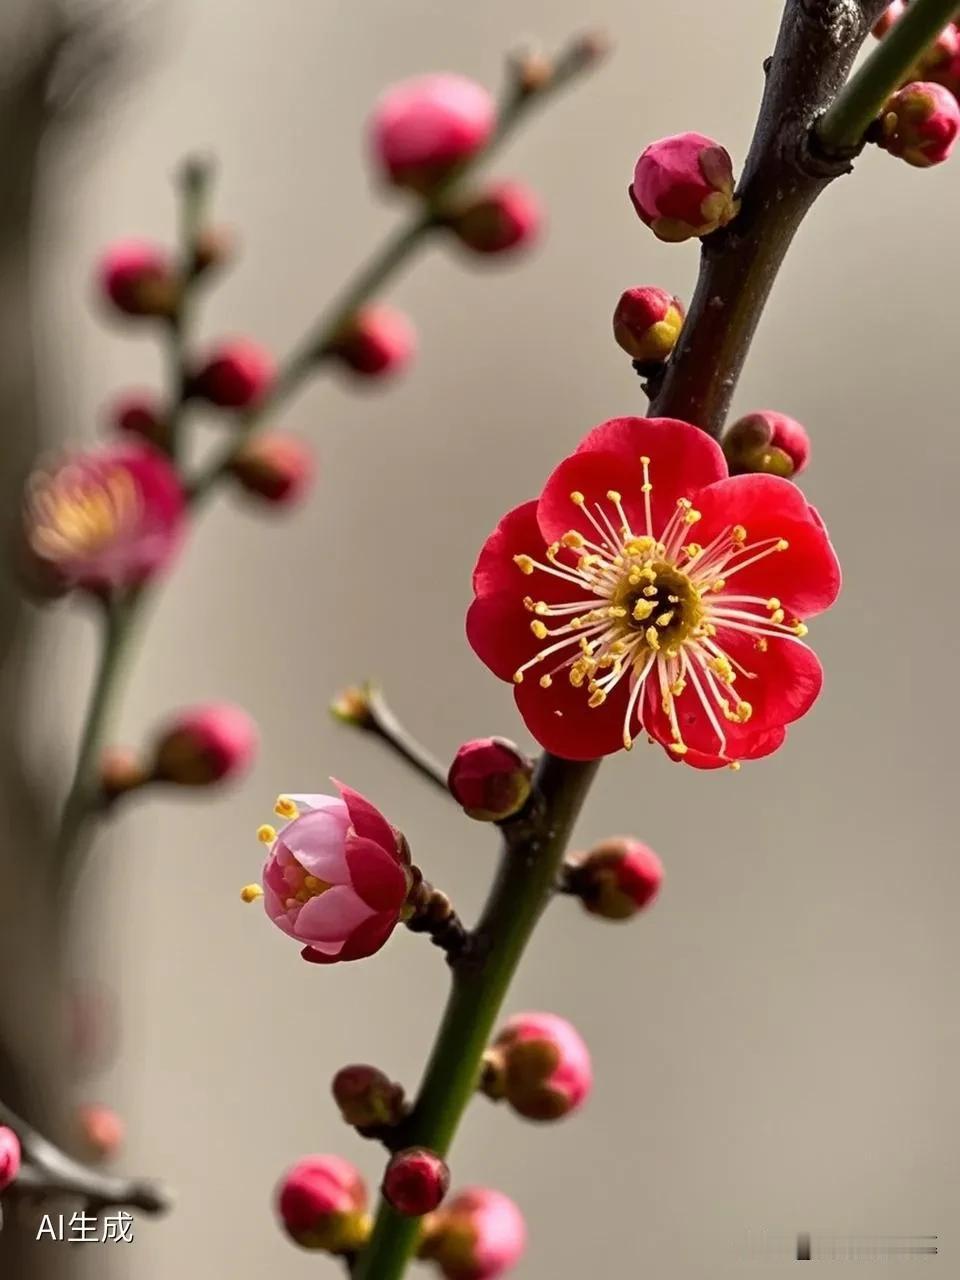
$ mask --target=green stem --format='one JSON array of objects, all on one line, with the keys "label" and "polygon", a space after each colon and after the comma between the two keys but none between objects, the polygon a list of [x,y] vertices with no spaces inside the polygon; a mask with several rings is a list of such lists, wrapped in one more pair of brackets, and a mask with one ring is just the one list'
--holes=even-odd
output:
[{"label": "green stem", "polygon": [[921,56],[960,9],[957,0],[913,0],[912,4],[882,39],[857,72],[853,75],[821,118],[816,128],[817,138],[826,152],[837,153],[857,148],[862,142],[870,126],[880,114],[889,95],[899,87]]},{"label": "green stem", "polygon": [[[403,1127],[403,1143],[427,1146],[443,1155],[449,1150],[461,1116],[476,1089],[481,1060],[506,993],[531,934],[553,890],[571,830],[599,766],[599,762],[576,763],[545,755],[539,766],[536,785],[546,811],[551,815],[549,828],[517,836],[506,830],[499,872],[466,956],[455,964],[451,993],[415,1107]],[[402,1276],[417,1244],[419,1223],[381,1204],[374,1232],[355,1269],[354,1280],[395,1280]]]},{"label": "green stem", "polygon": [[89,820],[98,806],[98,769],[105,733],[119,689],[119,679],[142,598],[142,592],[135,592],[122,599],[103,603],[103,631],[98,665],[87,709],[71,785],[64,804],[53,853],[53,872],[61,892],[70,884],[85,847]]}]

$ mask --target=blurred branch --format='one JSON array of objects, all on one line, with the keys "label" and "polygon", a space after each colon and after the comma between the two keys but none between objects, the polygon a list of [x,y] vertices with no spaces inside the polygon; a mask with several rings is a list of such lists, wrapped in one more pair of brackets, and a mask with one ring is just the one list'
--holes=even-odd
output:
[{"label": "blurred branch", "polygon": [[91,1212],[114,1207],[137,1208],[147,1213],[158,1214],[169,1209],[171,1201],[169,1193],[157,1183],[105,1174],[82,1164],[59,1149],[29,1126],[4,1103],[0,1100],[0,1121],[17,1133],[23,1153],[24,1164],[17,1179],[5,1194],[10,1197],[36,1199],[66,1196],[77,1197]]},{"label": "blurred branch", "polygon": [[449,796],[447,771],[434,755],[415,738],[399,720],[387,703],[381,691],[374,685],[368,683],[360,687],[347,689],[334,700],[330,710],[336,719],[368,733],[382,741],[415,770]]}]

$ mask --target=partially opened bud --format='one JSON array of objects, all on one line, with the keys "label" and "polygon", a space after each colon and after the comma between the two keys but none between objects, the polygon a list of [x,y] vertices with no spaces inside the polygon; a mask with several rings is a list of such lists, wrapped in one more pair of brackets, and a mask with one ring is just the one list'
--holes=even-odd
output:
[{"label": "partially opened bud", "polygon": [[893,155],[916,167],[927,167],[941,163],[949,157],[960,129],[960,107],[952,93],[942,85],[930,82],[918,82],[904,86],[889,98],[881,115],[879,145]]},{"label": "partially opened bud", "polygon": [[314,471],[314,457],[308,445],[295,436],[274,432],[252,435],[235,454],[230,464],[230,472],[249,496],[271,505],[291,505],[304,497],[310,486]]},{"label": "partially opened bud", "polygon": [[480,85],[460,75],[433,74],[412,79],[389,88],[375,105],[370,127],[372,149],[376,164],[392,184],[427,194],[455,172],[458,167],[478,152],[490,140],[496,121],[496,110],[491,94]]},{"label": "partially opened bud", "polygon": [[742,417],[726,431],[721,443],[732,474],[760,473],[791,477],[800,473],[808,464],[810,453],[810,439],[805,427],[796,420],[775,411],[760,411]]},{"label": "partially opened bud", "polygon": [[502,1193],[489,1188],[469,1188],[459,1193],[426,1220],[419,1256],[433,1261],[447,1280],[495,1280],[516,1265],[522,1256],[526,1245],[526,1230],[523,1218],[515,1203]]},{"label": "partially opened bud", "polygon": [[391,376],[400,372],[410,363],[416,347],[416,334],[408,318],[401,312],[389,307],[377,304],[360,309],[331,346],[331,353],[353,372],[363,377],[377,378]]},{"label": "partially opened bud", "polygon": [[238,777],[251,765],[257,746],[256,725],[244,710],[230,704],[207,704],[182,710],[158,734],[155,752],[154,776],[159,780],[186,786],[205,786]]},{"label": "partially opened bud", "polygon": [[16,1180],[19,1173],[21,1164],[21,1147],[18,1137],[9,1127],[0,1125],[0,1195]]},{"label": "partially opened bud", "polygon": [[580,898],[587,912],[612,920],[624,920],[633,916],[652,902],[659,891],[663,878],[663,868],[659,858],[648,846],[630,837],[615,837],[601,842],[579,861],[567,867],[567,888]]},{"label": "partially opened bud", "polygon": [[422,1147],[415,1147],[396,1152],[387,1165],[382,1184],[383,1197],[398,1212],[407,1216],[420,1217],[435,1210],[442,1200],[449,1186],[449,1170],[442,1158],[434,1152]]},{"label": "partially opened bud", "polygon": [[190,387],[191,393],[219,407],[234,409],[250,408],[263,399],[270,389],[276,376],[276,367],[272,356],[256,343],[244,338],[239,338],[221,343],[211,350],[203,363],[192,377]]},{"label": "partially opened bud", "polygon": [[665,361],[673,351],[679,336],[685,313],[681,300],[656,287],[636,287],[627,290],[622,294],[614,313],[613,332],[618,345],[635,360],[645,363],[657,363]]},{"label": "partially opened bud", "polygon": [[286,1173],[277,1188],[276,1201],[278,1215],[288,1235],[302,1247],[338,1254],[350,1254],[361,1248],[369,1236],[371,1220],[366,1212],[367,1194],[364,1182],[356,1168],[346,1160],[332,1154],[304,1157]]},{"label": "partially opened bud", "polygon": [[103,299],[123,315],[141,317],[171,317],[179,306],[180,286],[169,253],[161,247],[145,241],[131,239],[115,243],[103,254],[98,267],[98,288]]},{"label": "partially opened bud", "polygon": [[485,1069],[480,1088],[494,1100],[505,1099],[514,1110],[527,1119],[545,1121],[558,1119],[578,1109],[586,1099],[592,1087],[592,1066],[587,1046],[575,1028],[564,1019],[549,1013],[517,1014],[504,1025],[485,1055]]},{"label": "partially opened bud", "polygon": [[79,1107],[77,1114],[77,1126],[85,1160],[101,1162],[111,1159],[117,1155],[125,1137],[125,1126],[119,1115],[108,1107],[90,1104]]},{"label": "partially opened bud", "polygon": [[332,1093],[344,1120],[359,1130],[376,1130],[394,1127],[407,1114],[403,1088],[392,1081],[378,1068],[362,1063],[341,1068],[332,1079]]},{"label": "partially opened bud", "polygon": [[542,214],[539,203],[533,193],[526,187],[516,182],[501,182],[459,205],[449,217],[447,224],[465,247],[478,254],[494,255],[531,245],[539,235],[542,223]]},{"label": "partially opened bud", "polygon": [[637,161],[630,196],[639,217],[663,241],[679,241],[708,235],[727,224],[738,212],[740,202],[734,198],[734,183],[731,159],[726,150],[711,138],[695,133],[685,133],[660,140],[647,147]]},{"label": "partially opened bud", "polygon": [[503,738],[494,737],[470,741],[460,747],[449,770],[448,785],[452,795],[461,805],[468,816],[480,821],[503,821],[518,813],[528,801],[532,787],[533,763],[514,744]]}]

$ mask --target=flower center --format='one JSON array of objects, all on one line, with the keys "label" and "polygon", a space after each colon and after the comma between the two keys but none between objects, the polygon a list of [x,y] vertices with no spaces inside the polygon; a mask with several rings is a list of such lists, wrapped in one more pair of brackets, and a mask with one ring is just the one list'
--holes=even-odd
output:
[{"label": "flower center", "polygon": [[52,478],[42,478],[32,495],[32,527],[30,537],[35,551],[42,556],[56,559],[76,555],[92,555],[102,550],[118,537],[122,530],[132,525],[141,507],[135,484],[127,469],[117,468],[97,478],[69,467]]},{"label": "flower center", "polygon": [[680,756],[687,752],[675,704],[687,689],[703,711],[716,738],[718,755],[726,755],[725,721],[743,724],[751,717],[752,707],[735,688],[736,679],[753,680],[755,675],[725,651],[717,632],[749,634],[758,649],[766,649],[770,637],[798,640],[807,630],[798,619],[787,620],[779,599],[733,594],[727,584],[738,572],[788,548],[786,540],[774,536],[749,544],[747,529],[738,525],[727,527],[704,546],[686,538],[702,517],[688,498],[680,498],[662,530],[653,530],[649,458],[642,458],[645,532],[636,534],[627,518],[619,491],[607,490],[605,502],[589,503],[578,490],[569,496],[591,527],[592,537],[572,528],[546,550],[545,563],[523,553],[513,558],[522,573],[545,575],[570,585],[572,599],[553,603],[527,596],[523,604],[532,615],[531,632],[544,646],[513,674],[516,684],[538,671],[540,687],[548,689],[561,672],[575,688],[585,687],[589,707],[599,707],[622,681],[628,697],[623,726],[623,745],[632,747],[634,726],[644,729],[643,693],[648,679],[656,679],[660,704],[670,726],[670,749]]},{"label": "flower center", "polygon": [[[281,845],[277,852],[277,860],[287,892],[283,904],[289,909],[304,905],[313,898],[321,895],[333,886],[324,880],[311,874],[285,845]],[[276,800],[274,810],[277,815],[289,821],[296,819],[299,815],[298,805],[288,796],[281,795]],[[278,840],[278,833],[272,825],[264,824],[257,831],[258,838],[262,844],[272,845]]]}]

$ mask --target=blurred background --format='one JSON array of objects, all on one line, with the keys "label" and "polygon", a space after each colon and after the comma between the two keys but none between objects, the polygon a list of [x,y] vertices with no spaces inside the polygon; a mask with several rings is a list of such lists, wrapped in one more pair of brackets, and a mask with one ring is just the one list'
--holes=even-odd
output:
[{"label": "blurred background", "polygon": [[[446,993],[444,964],[425,940],[401,933],[369,963],[317,970],[237,895],[262,861],[255,835],[278,791],[321,790],[332,772],[364,791],[406,832],[417,860],[472,919],[492,875],[496,843],[369,740],[329,721],[328,699],[340,686],[374,675],[404,720],[446,760],[465,738],[499,732],[528,744],[509,694],[469,652],[461,631],[475,552],[504,509],[537,492],[548,470],[597,421],[646,408],[636,375],[610,335],[610,314],[623,287],[655,283],[689,299],[698,266],[695,247],[661,245],[638,223],[624,195],[637,153],[651,139],[690,128],[714,135],[743,162],[782,5],[773,0],[678,0],[660,7],[615,0],[490,0],[482,6],[410,0],[176,0],[113,4],[118,27],[92,62],[93,94],[46,139],[32,211],[32,280],[24,280],[25,242],[10,239],[2,257],[8,494],[34,448],[23,404],[33,342],[43,444],[97,437],[111,393],[161,376],[150,338],[99,322],[91,305],[91,265],[104,244],[124,235],[173,236],[172,171],[187,151],[211,150],[220,161],[215,213],[241,233],[244,258],[211,295],[204,335],[250,333],[280,355],[403,210],[372,188],[362,125],[381,87],[419,71],[451,69],[497,84],[505,49],[532,35],[551,50],[584,24],[607,27],[617,46],[606,65],[524,128],[492,170],[531,182],[548,208],[549,236],[528,259],[485,271],[438,247],[416,262],[388,296],[416,319],[422,350],[409,376],[381,395],[320,380],[278,422],[315,442],[321,476],[308,506],[272,521],[220,496],[151,619],[116,737],[135,744],[168,708],[213,697],[243,703],[262,727],[260,762],[238,790],[193,802],[166,794],[123,810],[83,878],[73,977],[116,996],[120,1033],[116,1060],[79,1084],[77,1097],[117,1106],[130,1128],[121,1168],[163,1176],[177,1191],[176,1211],[158,1223],[138,1218],[135,1245],[59,1251],[68,1277],[335,1276],[338,1264],[290,1246],[272,1221],[271,1190],[282,1169],[305,1152],[340,1151],[377,1180],[381,1160],[338,1120],[327,1085],[340,1064],[370,1060],[414,1088]],[[952,562],[960,465],[955,404],[958,162],[922,173],[876,151],[830,189],[801,232],[762,324],[734,409],[780,408],[809,426],[816,453],[803,487],[826,517],[847,574],[843,598],[811,631],[828,676],[824,697],[780,753],[737,774],[699,775],[642,746],[605,764],[574,843],[631,831],[660,851],[668,879],[657,907],[630,926],[602,925],[561,900],[541,925],[506,1007],[555,1010],[577,1024],[593,1050],[597,1087],[587,1111],[556,1127],[530,1128],[480,1099],[471,1108],[452,1157],[454,1184],[497,1185],[520,1202],[531,1230],[525,1278],[665,1274],[676,1280],[788,1274],[790,1239],[801,1231],[848,1236],[939,1233],[942,1264],[957,1253],[949,1230],[960,1214],[956,903],[960,890],[954,819],[957,601]],[[91,620],[65,607],[27,620],[29,643],[7,655],[30,769],[45,782],[29,807],[6,728],[6,828],[28,864],[30,841],[55,804],[74,746],[93,656]],[[37,98],[7,76],[0,139],[27,144]],[[28,51],[44,5],[13,5],[0,16],[5,57]],[[22,174],[0,197],[13,230],[26,227]],[[34,990],[37,961],[22,962],[16,993]],[[8,873],[1,911],[21,908]]]}]

